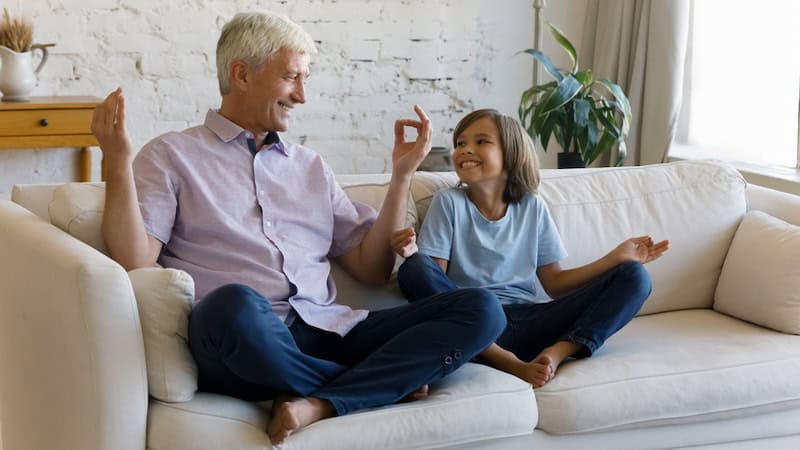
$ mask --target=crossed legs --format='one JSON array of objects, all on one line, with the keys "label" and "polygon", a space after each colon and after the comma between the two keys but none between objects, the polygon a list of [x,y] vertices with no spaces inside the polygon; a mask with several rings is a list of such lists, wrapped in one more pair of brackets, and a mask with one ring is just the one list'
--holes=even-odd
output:
[{"label": "crossed legs", "polygon": [[290,328],[272,313],[269,301],[248,287],[240,285],[226,285],[212,292],[195,307],[190,318],[189,329],[190,347],[199,367],[201,389],[251,400],[276,399],[269,431],[274,443],[280,442],[297,429],[323,418],[347,413],[353,410],[397,402],[423,386],[435,382],[470,360],[497,338],[505,326],[505,316],[495,297],[484,289],[467,289],[450,292],[397,308],[373,312],[344,337],[308,325],[298,316]]}]

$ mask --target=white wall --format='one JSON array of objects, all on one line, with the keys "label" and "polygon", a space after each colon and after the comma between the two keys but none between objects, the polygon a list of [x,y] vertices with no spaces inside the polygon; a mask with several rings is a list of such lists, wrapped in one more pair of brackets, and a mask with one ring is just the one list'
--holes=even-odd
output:
[{"label": "white wall", "polygon": [[[302,25],[318,42],[320,54],[314,61],[308,87],[308,102],[297,110],[288,138],[304,143],[321,153],[339,174],[389,171],[393,119],[412,116],[411,104],[418,103],[428,111],[434,123],[434,145],[449,145],[452,128],[465,113],[480,107],[494,107],[515,116],[520,93],[531,83],[531,59],[515,53],[532,45],[532,0],[295,0],[266,1],[250,0],[10,0],[3,4],[14,12],[26,12],[34,19],[34,42],[56,42],[33,95],[103,95],[120,85],[125,89],[129,115],[129,129],[136,147],[164,131],[184,128],[202,122],[206,110],[219,105],[215,71],[215,43],[223,23],[238,11],[271,10],[285,13]],[[75,150],[0,151],[0,195],[7,196],[13,183],[67,181],[75,176],[76,151]],[[550,1],[546,13],[579,47],[586,0]],[[543,157],[547,168],[555,165],[553,151]],[[99,150],[95,150],[95,178],[99,177]],[[548,35],[544,36],[545,50],[556,48]]]}]

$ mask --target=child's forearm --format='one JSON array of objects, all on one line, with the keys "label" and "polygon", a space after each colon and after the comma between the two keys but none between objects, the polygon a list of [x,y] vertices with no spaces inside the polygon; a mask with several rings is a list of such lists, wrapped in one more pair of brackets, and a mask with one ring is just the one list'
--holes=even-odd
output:
[{"label": "child's forearm", "polygon": [[549,286],[545,286],[548,294],[554,298],[560,298],[579,288],[585,284],[618,265],[619,261],[618,262],[611,253],[599,259],[586,265],[571,269],[563,270],[555,276]]}]

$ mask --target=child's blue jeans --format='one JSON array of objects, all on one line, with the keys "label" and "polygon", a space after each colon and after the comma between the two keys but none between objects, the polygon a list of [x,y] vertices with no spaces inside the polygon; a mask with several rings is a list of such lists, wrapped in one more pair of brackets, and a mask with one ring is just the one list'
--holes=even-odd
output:
[{"label": "child's blue jeans", "polygon": [[[558,341],[570,341],[585,346],[576,356],[589,356],[601,346],[607,338],[627,324],[638,312],[651,291],[651,281],[649,275],[640,262],[626,262],[608,271],[567,296],[547,303],[511,304],[503,306],[507,321],[507,326],[496,342],[501,347],[512,352],[523,361],[529,361],[536,357],[542,350]],[[398,280],[401,290],[410,302],[436,294],[457,288],[431,257],[418,253],[403,262],[398,274]]]},{"label": "child's blue jeans", "polygon": [[474,288],[451,291],[399,307],[372,312],[344,337],[308,325],[298,316],[289,327],[273,313],[268,300],[246,285],[225,285],[209,294],[192,310],[189,323],[189,346],[199,368],[199,389],[249,400],[274,399],[277,395],[310,396],[329,400],[339,415],[358,409],[394,403],[424,385],[434,383],[473,358],[496,340],[505,327],[506,320],[496,296],[487,290]]}]

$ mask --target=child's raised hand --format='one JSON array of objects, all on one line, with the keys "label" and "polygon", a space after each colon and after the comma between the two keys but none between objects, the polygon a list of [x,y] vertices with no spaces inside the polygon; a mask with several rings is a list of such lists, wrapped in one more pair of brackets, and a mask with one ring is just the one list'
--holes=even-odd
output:
[{"label": "child's raised hand", "polygon": [[668,250],[669,246],[669,241],[665,240],[655,244],[650,236],[642,236],[631,238],[622,242],[619,246],[612,251],[620,262],[631,261],[637,261],[645,264],[661,257],[664,252]]},{"label": "child's raised hand", "polygon": [[390,237],[390,246],[396,253],[405,258],[408,258],[417,252],[418,248],[416,242],[416,235],[413,227],[409,227],[393,231]]}]

